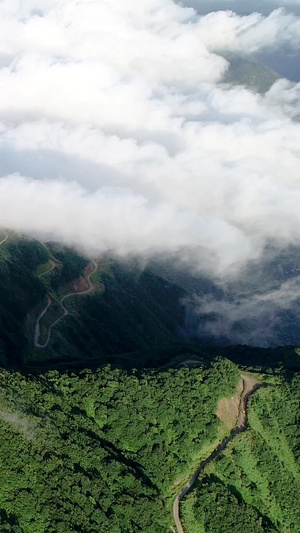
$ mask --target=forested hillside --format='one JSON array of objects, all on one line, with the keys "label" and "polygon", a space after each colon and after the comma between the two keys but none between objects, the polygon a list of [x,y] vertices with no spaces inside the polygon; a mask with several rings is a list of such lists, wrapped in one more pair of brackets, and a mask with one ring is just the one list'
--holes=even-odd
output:
[{"label": "forested hillside", "polygon": [[273,83],[275,83],[280,77],[275,71],[260,63],[243,57],[235,56],[229,57],[228,56],[229,67],[225,75],[224,80],[226,83],[230,83],[234,85],[243,85],[260,93],[264,93],[269,90]]},{"label": "forested hillside", "polygon": [[[179,299],[185,294],[182,289],[132,262],[126,265],[104,258],[98,259],[91,274],[91,262],[74,250],[55,243],[42,244],[34,240],[10,234],[8,239],[0,247],[0,324],[1,330],[0,359],[4,365],[21,365],[31,361],[43,363],[54,360],[79,363],[83,367],[95,360],[99,363],[107,361],[117,354],[135,352],[163,345],[177,339],[184,320],[184,311]],[[68,314],[61,319],[64,314],[62,303],[66,295],[70,295],[65,304]],[[40,334],[34,343],[36,328],[39,317]],[[47,298],[51,298],[51,304],[45,313]],[[91,286],[87,292],[89,275]],[[40,349],[35,343],[45,347]]]},{"label": "forested hillside", "polygon": [[217,460],[210,464],[202,474],[195,487],[188,495],[182,505],[184,530],[188,533],[214,533],[276,531],[283,532],[298,533],[300,522],[299,500],[300,484],[300,435],[299,422],[300,384],[299,373],[287,379],[283,376],[270,380],[267,387],[260,390],[250,401],[247,431],[235,437]]},{"label": "forested hillside", "polygon": [[[172,505],[176,496],[191,477],[200,461],[208,457],[229,432],[229,427],[216,416],[219,399],[234,396],[240,375],[237,367],[225,358],[217,358],[211,363],[203,360],[201,367],[178,366],[166,370],[126,371],[106,366],[96,370],[62,373],[51,371],[36,376],[5,370],[1,370],[0,449],[0,509],[1,531],[20,533],[47,533],[97,532],[132,533],[137,531],[163,533],[173,527]],[[181,504],[180,511],[185,533],[268,532],[297,533],[299,522],[298,494],[299,490],[299,376],[277,372],[273,376],[257,375],[266,385],[254,394],[248,405],[248,427],[243,433],[236,435],[224,452],[211,462]]]},{"label": "forested hillside", "polygon": [[234,428],[235,420],[229,425],[217,417],[219,399],[234,397],[242,372],[252,372],[265,385],[249,401],[248,428],[236,436],[217,460],[212,461],[179,506],[185,533],[268,532],[297,533],[300,519],[297,502],[299,490],[299,434],[298,427],[300,349],[293,346],[263,349],[246,346],[219,345],[187,336],[184,326],[184,310],[181,300],[197,288],[203,295],[211,291],[217,299],[223,296],[209,280],[182,277],[181,272],[152,265],[145,269],[133,261],[124,265],[105,256],[91,261],[74,250],[55,243],[42,243],[5,232],[0,238],[0,344],[1,366],[0,395],[0,531],[14,533],[105,533],[168,532],[175,525],[172,509],[175,498],[190,479],[201,461],[207,458]]},{"label": "forested hillside", "polygon": [[[283,366],[296,369],[300,367],[300,361],[293,346],[263,349],[246,346],[216,346],[211,340],[205,341],[194,337],[196,329],[187,327],[183,301],[189,294],[212,295],[217,299],[222,299],[222,291],[208,279],[192,276],[168,265],[150,264],[148,268],[143,268],[133,261],[123,264],[106,257],[98,258],[94,267],[90,260],[82,256],[72,248],[63,247],[57,243],[43,243],[10,233],[7,240],[0,245],[0,326],[1,330],[0,347],[0,361],[2,365],[17,368],[27,366],[34,371],[38,368],[76,368],[94,367],[109,362],[125,368],[140,367],[156,367],[167,363],[183,353],[189,353],[197,357],[222,355],[247,368],[263,370]],[[274,265],[273,285],[279,274]],[[279,325],[283,325],[287,317],[281,315]],[[69,314],[63,313],[62,301]],[[35,347],[36,340],[45,348]],[[51,304],[48,308],[47,298],[51,298]],[[232,288],[232,295],[236,293],[238,289]],[[38,320],[40,332],[36,335]],[[86,290],[90,279],[90,290]]]},{"label": "forested hillside", "polygon": [[48,0],[0,0],[0,533],[300,533],[300,179],[300,0]]},{"label": "forested hillside", "polygon": [[239,379],[237,368],[226,359],[218,359],[211,366],[194,369],[184,368],[165,371],[129,372],[104,367],[93,372],[87,370],[80,373],[62,374],[54,371],[35,377],[1,371],[0,448],[0,506],[2,521],[2,531],[29,533],[72,533],[76,531],[97,533],[166,532],[172,523],[172,503],[179,486],[192,472],[194,465],[206,448],[217,439],[219,422],[215,414],[219,398],[233,394]]},{"label": "forested hillside", "polygon": [[36,275],[36,270],[39,265],[48,261],[48,254],[44,247],[38,242],[27,239],[19,239],[12,235],[9,240],[4,243],[0,246],[0,329],[1,333],[0,342],[0,358],[1,364],[21,364],[25,354],[30,348],[30,339],[27,337],[24,325],[29,312],[35,308],[44,297],[46,292],[46,288],[40,281]]}]

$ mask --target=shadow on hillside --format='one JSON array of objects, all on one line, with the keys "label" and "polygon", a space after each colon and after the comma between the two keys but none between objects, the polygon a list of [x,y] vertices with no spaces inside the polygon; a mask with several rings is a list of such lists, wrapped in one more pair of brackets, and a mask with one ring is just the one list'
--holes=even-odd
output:
[{"label": "shadow on hillside", "polygon": [[75,372],[87,369],[95,370],[104,365],[109,364],[114,368],[120,368],[128,371],[132,369],[154,369],[165,370],[170,367],[179,368],[185,364],[189,366],[208,364],[217,356],[225,357],[232,361],[242,369],[253,372],[272,374],[286,372],[287,376],[292,373],[300,371],[300,357],[295,351],[295,346],[290,346],[265,349],[239,345],[235,346],[220,346],[210,343],[205,343],[198,341],[178,341],[145,350],[127,353],[102,355],[98,357],[73,360],[69,358],[51,359],[44,361],[34,362],[12,365],[12,367],[24,373],[37,374],[42,374],[50,370],[56,370],[60,372],[71,371]]}]

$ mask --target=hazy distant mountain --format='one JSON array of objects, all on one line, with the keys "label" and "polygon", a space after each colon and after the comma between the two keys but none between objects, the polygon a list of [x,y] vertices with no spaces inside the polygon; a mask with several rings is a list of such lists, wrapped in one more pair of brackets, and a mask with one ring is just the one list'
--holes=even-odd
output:
[{"label": "hazy distant mountain", "polygon": [[280,77],[278,73],[261,63],[240,57],[227,57],[227,60],[231,63],[224,77],[224,82],[236,85],[243,85],[260,93],[264,93],[270,89],[270,88]]}]

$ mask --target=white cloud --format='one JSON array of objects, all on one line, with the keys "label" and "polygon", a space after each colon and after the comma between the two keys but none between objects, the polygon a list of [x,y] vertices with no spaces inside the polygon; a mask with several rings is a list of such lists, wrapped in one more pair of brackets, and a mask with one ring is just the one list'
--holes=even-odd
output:
[{"label": "white cloud", "polygon": [[257,12],[265,14],[268,14],[278,7],[283,7],[299,15],[300,0],[264,0],[263,2],[260,0],[187,0],[178,0],[178,4],[193,8],[201,14],[221,10],[231,10],[241,14],[248,14],[252,12]]},{"label": "white cloud", "polygon": [[271,241],[280,248],[290,243],[299,244],[300,157],[298,149],[300,126],[296,119],[299,113],[299,86],[280,81],[263,97],[240,87],[230,89],[220,83],[228,63],[219,54],[219,49],[246,52],[300,41],[300,23],[298,18],[278,10],[266,17],[257,14],[244,17],[224,12],[198,18],[193,10],[181,7],[170,0],[120,1],[72,0],[32,1],[0,3],[0,225],[77,245],[93,255],[109,251],[124,256],[131,254],[179,256],[195,268],[219,277],[234,275],[250,260],[260,257],[266,244]]},{"label": "white cloud", "polygon": [[[217,300],[211,295],[201,298],[197,296],[184,302],[187,310],[187,320],[186,327],[202,337],[213,337],[220,340],[236,344],[245,344],[264,347],[281,344],[292,344],[298,337],[297,325],[293,324],[293,319],[298,322],[296,318],[299,314],[300,296],[300,276],[294,278],[284,282],[278,287],[263,294],[255,294],[240,296],[236,296],[234,300]],[[292,315],[285,314],[293,308]]]},{"label": "white cloud", "polygon": [[11,228],[39,235],[45,239],[54,238],[73,245],[79,245],[88,253],[96,255],[108,252],[124,258],[129,254],[150,257],[154,254],[164,256],[180,254],[182,260],[188,264],[198,264],[203,260],[203,266],[207,271],[214,269],[220,276],[223,272],[218,269],[218,264],[227,269],[235,269],[240,262],[248,258],[251,251],[249,241],[242,232],[216,217],[212,218],[208,215],[197,215],[170,204],[151,204],[144,198],[128,191],[104,188],[93,194],[89,194],[75,184],[67,185],[63,182],[35,181],[13,175],[0,180],[0,193],[2,204],[0,223],[4,221]]},{"label": "white cloud", "polygon": [[201,18],[199,25],[200,34],[207,47],[212,50],[235,52],[246,54],[250,54],[266,48],[279,48],[286,44],[294,48],[298,48],[300,43],[300,18],[281,9],[278,9],[273,11],[266,17],[259,13],[255,13],[245,16],[238,15],[232,11],[222,11],[210,13],[206,16]]}]

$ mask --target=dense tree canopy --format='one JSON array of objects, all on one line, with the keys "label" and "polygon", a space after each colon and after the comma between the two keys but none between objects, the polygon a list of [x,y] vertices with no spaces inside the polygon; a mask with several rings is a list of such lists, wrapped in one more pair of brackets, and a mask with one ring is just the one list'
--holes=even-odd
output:
[{"label": "dense tree canopy", "polygon": [[300,441],[299,416],[300,394],[300,376],[297,374],[287,379],[283,376],[270,382],[268,387],[262,389],[251,398],[249,412],[249,423],[247,431],[237,436],[212,465],[183,503],[183,513],[185,529],[188,533],[202,531],[206,533],[247,532],[274,531],[298,533],[300,521],[299,501],[300,483]]},{"label": "dense tree canopy", "polygon": [[238,381],[237,368],[227,360],[218,359],[208,368],[194,369],[184,368],[158,372],[126,372],[105,367],[96,372],[86,371],[76,374],[59,374],[56,370],[35,378],[5,371],[1,373],[0,443],[0,508],[8,524],[17,524],[24,533],[97,532],[129,533],[135,531],[160,532],[167,531],[172,521],[171,512],[172,500],[181,480],[188,476],[203,446],[216,439],[219,420],[215,415],[218,397],[232,394]]}]

